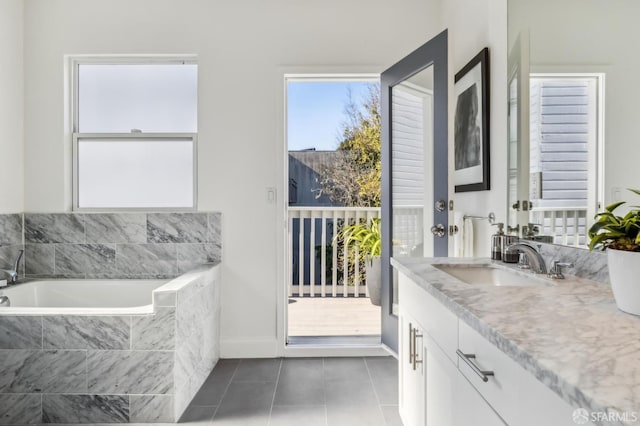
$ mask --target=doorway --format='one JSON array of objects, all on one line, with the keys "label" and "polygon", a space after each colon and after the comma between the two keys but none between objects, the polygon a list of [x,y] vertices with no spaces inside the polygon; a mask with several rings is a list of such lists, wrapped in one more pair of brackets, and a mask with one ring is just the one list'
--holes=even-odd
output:
[{"label": "doorway", "polygon": [[286,75],[285,79],[287,176],[286,218],[287,234],[285,247],[287,312],[285,316],[286,344],[380,345],[380,307],[371,303],[364,259],[357,249],[344,244],[339,234],[343,227],[358,224],[372,225],[380,215],[380,147],[379,82],[377,76],[353,75]]}]

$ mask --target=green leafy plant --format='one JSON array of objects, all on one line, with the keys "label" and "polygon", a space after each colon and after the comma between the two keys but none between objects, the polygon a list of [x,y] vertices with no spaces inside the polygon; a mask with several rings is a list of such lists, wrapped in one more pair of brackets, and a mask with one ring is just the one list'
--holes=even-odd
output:
[{"label": "green leafy plant", "polygon": [[[595,216],[596,221],[589,230],[588,235],[590,239],[589,247],[590,251],[597,247],[603,250],[607,248],[628,251],[640,251],[640,211],[638,206],[634,206],[625,216],[618,216],[614,214],[614,210],[627,202],[620,201],[607,206],[604,212],[597,213]],[[640,190],[632,189],[628,190],[640,196]]]},{"label": "green leafy plant", "polygon": [[343,227],[335,237],[343,240],[346,247],[357,247],[360,260],[364,260],[367,256],[372,257],[381,255],[381,235],[380,218],[373,218],[369,223],[363,222]]}]

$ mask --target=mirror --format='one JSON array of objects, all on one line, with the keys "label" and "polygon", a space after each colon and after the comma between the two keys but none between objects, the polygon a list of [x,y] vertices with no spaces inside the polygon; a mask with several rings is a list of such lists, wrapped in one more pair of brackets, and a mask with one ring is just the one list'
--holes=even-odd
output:
[{"label": "mirror", "polygon": [[640,97],[640,86],[634,81],[640,66],[640,55],[636,54],[640,31],[636,21],[640,13],[640,3],[633,0],[595,0],[587,2],[580,0],[508,0],[509,92],[509,147],[508,224],[523,237],[559,244],[584,247],[587,242],[586,233],[595,213],[611,202],[625,200],[635,204],[639,201],[626,188],[638,188],[635,163],[640,146],[636,140],[637,101]]},{"label": "mirror", "polygon": [[[392,145],[391,151],[392,163],[392,230],[393,240],[390,254],[395,257],[433,257],[432,235],[429,230],[433,221],[433,189],[430,184],[429,176],[433,176],[433,66],[429,66],[391,88],[391,119]],[[397,291],[394,295],[394,305],[397,305]]]},{"label": "mirror", "polygon": [[382,341],[393,350],[397,350],[397,304],[398,300],[397,276],[390,266],[390,257],[448,256],[448,211],[446,207],[448,192],[448,125],[447,34],[446,30],[414,51],[381,74],[382,168]]}]

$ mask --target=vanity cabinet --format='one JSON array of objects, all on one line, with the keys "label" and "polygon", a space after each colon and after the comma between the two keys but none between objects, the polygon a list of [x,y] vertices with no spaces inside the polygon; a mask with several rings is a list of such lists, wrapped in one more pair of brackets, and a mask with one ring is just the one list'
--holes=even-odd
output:
[{"label": "vanity cabinet", "polygon": [[433,425],[438,426],[500,426],[504,425],[529,426],[544,424],[550,426],[567,426],[577,424],[572,420],[573,408],[503,352],[454,314],[433,296],[421,288],[401,272],[399,278],[399,408],[401,417],[405,426]]}]

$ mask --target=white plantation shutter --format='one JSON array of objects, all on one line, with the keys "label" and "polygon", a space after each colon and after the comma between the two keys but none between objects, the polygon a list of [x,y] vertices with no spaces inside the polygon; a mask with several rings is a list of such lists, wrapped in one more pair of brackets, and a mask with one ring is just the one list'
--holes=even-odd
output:
[{"label": "white plantation shutter", "polygon": [[423,98],[403,90],[394,87],[392,98],[392,138],[393,142],[392,147],[392,205],[397,206],[422,206],[424,202],[425,156],[424,151],[424,118]]},{"label": "white plantation shutter", "polygon": [[590,133],[592,116],[591,112],[594,100],[590,94],[590,82],[586,79],[559,79],[531,78],[530,159],[531,175],[541,174],[542,198],[537,200],[532,196],[534,207],[549,208],[554,207],[577,208],[587,208],[589,171],[588,152],[590,141],[594,136]]}]

